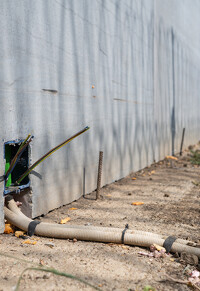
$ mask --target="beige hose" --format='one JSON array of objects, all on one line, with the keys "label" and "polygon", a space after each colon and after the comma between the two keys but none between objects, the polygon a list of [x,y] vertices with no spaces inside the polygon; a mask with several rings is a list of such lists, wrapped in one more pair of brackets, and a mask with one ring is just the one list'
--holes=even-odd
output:
[{"label": "beige hose", "polygon": [[[38,235],[49,237],[67,239],[71,239],[75,238],[79,240],[102,242],[122,243],[122,231],[113,231],[112,228],[108,229],[105,231],[100,228],[96,229],[84,227],[70,227],[66,226],[62,227],[55,224],[45,223],[41,222],[41,223],[37,225],[35,230],[35,234]],[[8,203],[9,210],[6,206],[4,209],[5,213],[5,218],[14,225],[26,231],[28,230],[28,225],[32,220],[27,217],[21,213],[19,209],[15,207],[13,199],[12,201],[11,199]],[[147,235],[144,235],[137,233],[126,232],[124,238],[124,244],[130,245],[134,245],[148,247],[154,243],[162,246],[165,240],[159,237]],[[200,258],[200,249],[198,248],[188,246],[180,243],[174,242],[171,251],[174,252],[185,252],[196,255]]]},{"label": "beige hose", "polygon": [[[63,228],[83,229],[88,230],[108,232],[118,232],[121,234],[124,229],[111,227],[101,227],[91,226],[83,225],[85,226],[77,225],[69,225],[59,224],[45,223],[46,226],[51,226]],[[162,235],[149,232],[147,232],[139,230],[134,230],[128,229],[127,228],[126,233],[133,234],[138,234],[142,235],[147,236],[164,239],[164,240],[168,237],[166,236],[162,236]],[[14,200],[12,198],[9,202],[8,200],[8,208],[15,213],[22,216],[25,220],[28,217],[24,215],[17,206]],[[192,246],[196,246],[196,243],[193,242],[188,240],[185,240],[177,238],[176,241],[178,243]]]}]

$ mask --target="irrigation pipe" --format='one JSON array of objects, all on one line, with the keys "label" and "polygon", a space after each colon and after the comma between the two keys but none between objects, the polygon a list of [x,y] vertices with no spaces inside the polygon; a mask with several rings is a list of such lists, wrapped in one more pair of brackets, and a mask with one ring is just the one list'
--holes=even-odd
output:
[{"label": "irrigation pipe", "polygon": [[[46,224],[44,225],[57,227],[62,228],[66,228],[83,229],[87,230],[88,229],[95,231],[112,232],[118,232],[123,233],[121,232],[125,229],[120,228],[108,227],[102,227],[87,225],[72,225],[60,224],[44,223]],[[135,234],[140,234],[146,236],[154,237],[157,238],[161,238],[165,240],[168,237],[155,233],[138,230],[127,229],[126,232],[126,233]],[[13,199],[11,199],[8,203],[8,208],[15,213],[22,216],[26,221],[27,217],[28,216],[25,216],[20,210]],[[177,238],[176,241],[178,243],[193,246],[195,247],[197,244],[191,241]]]},{"label": "irrigation pipe", "polygon": [[[82,227],[67,227],[66,225],[63,227],[56,225],[58,224],[44,223],[42,222],[36,226],[35,230],[35,234],[41,236],[56,238],[65,239],[71,239],[75,238],[79,240],[110,243],[122,243],[122,231],[113,231],[111,227],[106,231],[102,229],[98,230],[92,228]],[[138,233],[134,233],[126,232],[124,236],[124,244],[129,245],[148,247],[155,243],[161,246],[163,246],[165,239],[152,235],[145,235]],[[20,210],[16,210],[14,199],[7,202],[7,207],[4,207],[5,214],[5,218],[11,223],[21,229],[27,232],[29,224],[32,220],[22,214]],[[175,241],[172,246],[171,252],[185,252],[196,255],[200,258],[200,248],[192,247]],[[15,212],[12,210],[15,209]]]}]

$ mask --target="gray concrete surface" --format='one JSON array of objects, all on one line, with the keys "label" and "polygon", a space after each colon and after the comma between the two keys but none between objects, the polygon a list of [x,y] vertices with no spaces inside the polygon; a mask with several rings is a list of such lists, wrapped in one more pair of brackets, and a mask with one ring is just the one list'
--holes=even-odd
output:
[{"label": "gray concrete surface", "polygon": [[[1,192],[0,199],[0,232],[1,234],[4,230],[4,211],[3,213],[4,200],[3,195],[4,187],[3,183],[0,183],[0,194]],[[3,173],[4,169],[5,165],[4,167],[3,151],[3,146],[1,146],[0,149],[0,174],[1,172],[0,176]]]},{"label": "gray concrete surface", "polygon": [[[0,159],[3,159],[3,142],[18,138],[25,138],[29,132],[35,136],[31,149],[31,164],[50,149],[87,125],[91,127],[90,130],[57,152],[35,169],[41,177],[31,174],[32,204],[32,216],[35,217],[79,198],[83,193],[83,173],[85,168],[85,176],[86,194],[96,188],[98,156],[100,150],[104,151],[102,186],[123,177],[132,171],[136,171],[169,154],[179,151],[183,126],[186,130],[184,147],[199,141],[200,77],[200,2],[196,0],[128,0],[124,1],[114,0],[47,0],[32,1],[28,0],[8,0],[0,2],[0,66],[0,113],[1,117],[0,132],[1,137],[0,152]],[[4,173],[4,164],[0,163],[0,174]],[[0,208],[0,223],[3,218],[2,208]],[[43,89],[57,90],[56,94]],[[3,202],[0,197],[0,206]]]}]

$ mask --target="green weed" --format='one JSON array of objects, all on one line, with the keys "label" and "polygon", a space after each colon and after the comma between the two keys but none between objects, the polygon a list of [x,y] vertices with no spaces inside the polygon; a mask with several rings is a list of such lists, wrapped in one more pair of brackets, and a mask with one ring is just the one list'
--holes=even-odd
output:
[{"label": "green weed", "polygon": [[196,151],[190,150],[191,154],[191,163],[196,165],[200,165],[200,150],[194,150]]}]

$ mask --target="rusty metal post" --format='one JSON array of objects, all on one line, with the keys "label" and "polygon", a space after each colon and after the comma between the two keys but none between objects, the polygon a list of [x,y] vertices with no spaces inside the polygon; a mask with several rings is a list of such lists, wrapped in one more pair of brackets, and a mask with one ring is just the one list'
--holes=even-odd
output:
[{"label": "rusty metal post", "polygon": [[83,196],[85,199],[85,166],[83,169]]},{"label": "rusty metal post", "polygon": [[99,161],[98,170],[97,185],[96,196],[96,200],[100,198],[100,194],[101,182],[102,171],[103,157],[103,153],[101,150],[99,153]]},{"label": "rusty metal post", "polygon": [[185,129],[186,128],[183,128],[182,137],[180,149],[180,157],[182,154],[182,150],[184,141]]}]

